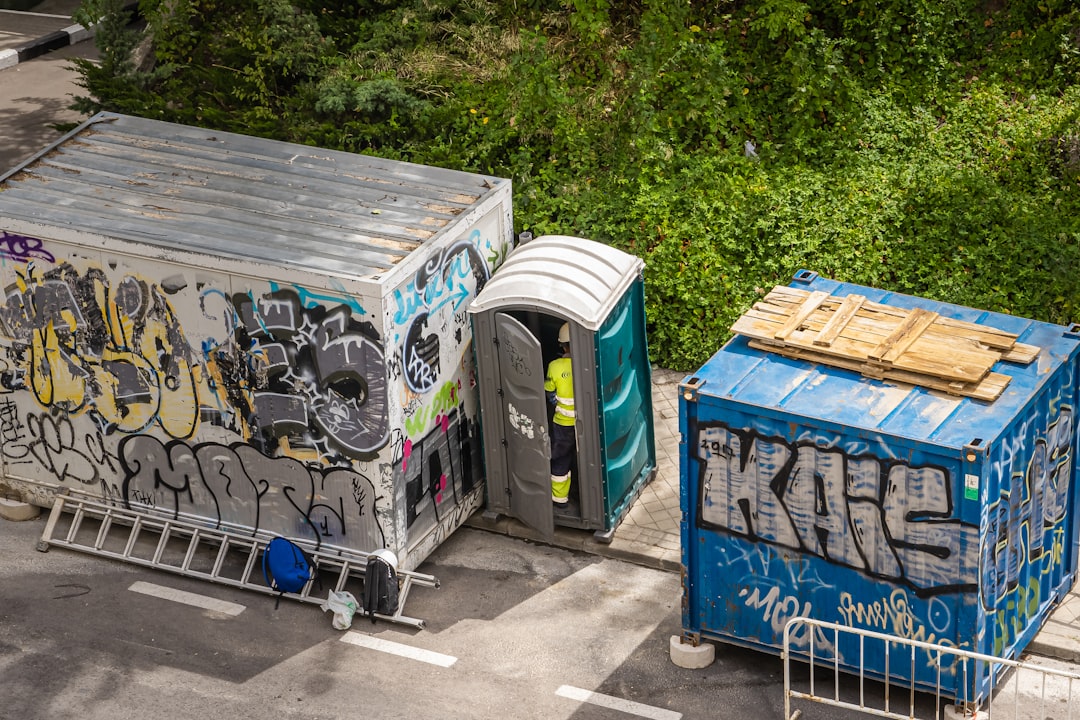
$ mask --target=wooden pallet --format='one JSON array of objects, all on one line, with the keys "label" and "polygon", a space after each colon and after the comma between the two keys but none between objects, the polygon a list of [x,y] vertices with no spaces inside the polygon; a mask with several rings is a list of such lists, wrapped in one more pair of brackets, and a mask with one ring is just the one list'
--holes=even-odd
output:
[{"label": "wooden pallet", "polygon": [[735,322],[731,331],[749,337],[751,346],[787,356],[849,369],[869,377],[913,384],[957,395],[992,401],[1001,395],[1011,378],[991,370],[995,363],[1002,360],[1024,364],[1032,362],[1041,348],[1016,342],[1017,336],[988,326],[946,318],[922,308],[906,309],[870,302],[861,294],[838,297],[819,291],[811,292],[779,285]]}]

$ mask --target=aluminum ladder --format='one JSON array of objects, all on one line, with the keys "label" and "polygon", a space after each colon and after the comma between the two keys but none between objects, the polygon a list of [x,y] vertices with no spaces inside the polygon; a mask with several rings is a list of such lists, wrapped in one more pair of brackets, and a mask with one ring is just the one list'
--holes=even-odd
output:
[{"label": "aluminum ladder", "polygon": [[[197,523],[149,512],[105,504],[96,499],[76,495],[70,491],[56,496],[37,550],[45,553],[52,545],[233,587],[274,595],[280,594],[265,584],[260,560],[270,538],[206,527]],[[318,571],[319,578],[309,581],[299,593],[285,593],[281,596],[320,606],[326,599],[312,594],[313,584],[320,592],[348,590],[361,599],[368,554],[354,551],[316,549],[302,541],[295,541],[310,555]],[[355,617],[368,617],[420,628],[425,626],[425,621],[403,615],[403,609],[413,586],[439,588],[439,583],[434,576],[398,569],[399,599],[397,610],[393,615],[367,614],[359,607]],[[70,513],[70,521],[62,522],[64,512]]]}]

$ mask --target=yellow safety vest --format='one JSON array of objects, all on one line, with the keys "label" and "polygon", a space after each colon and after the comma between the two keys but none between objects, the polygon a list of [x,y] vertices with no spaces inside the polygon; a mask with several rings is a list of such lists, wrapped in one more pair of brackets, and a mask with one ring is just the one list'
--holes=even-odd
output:
[{"label": "yellow safety vest", "polygon": [[575,422],[575,410],[571,358],[563,357],[554,360],[549,364],[544,388],[548,392],[555,392],[556,400],[556,406],[554,416],[554,423],[563,426],[573,426]]}]

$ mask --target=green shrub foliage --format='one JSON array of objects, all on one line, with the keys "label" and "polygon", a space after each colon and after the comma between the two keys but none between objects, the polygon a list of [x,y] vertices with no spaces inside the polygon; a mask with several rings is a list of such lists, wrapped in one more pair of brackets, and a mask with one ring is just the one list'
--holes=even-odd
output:
[{"label": "green shrub foliage", "polygon": [[100,64],[79,63],[86,95],[76,106],[86,112],[104,109],[509,177],[514,180],[516,229],[584,236],[644,257],[651,355],[660,365],[690,371],[720,348],[734,319],[767,290],[803,267],[837,279],[1065,324],[1077,319],[1080,296],[1080,11],[1072,0],[739,0],[673,2],[608,0],[423,0],[317,3],[300,0],[142,0],[140,24],[130,25],[119,0],[84,0],[83,20],[99,19]]}]

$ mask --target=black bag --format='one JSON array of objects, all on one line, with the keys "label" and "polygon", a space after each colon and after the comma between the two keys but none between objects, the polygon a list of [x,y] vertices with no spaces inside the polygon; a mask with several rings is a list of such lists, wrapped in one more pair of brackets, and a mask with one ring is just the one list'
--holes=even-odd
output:
[{"label": "black bag", "polygon": [[363,608],[364,612],[369,615],[374,623],[376,613],[386,616],[394,615],[397,611],[399,599],[399,589],[396,571],[389,563],[377,556],[371,555],[367,560],[365,574]]}]

